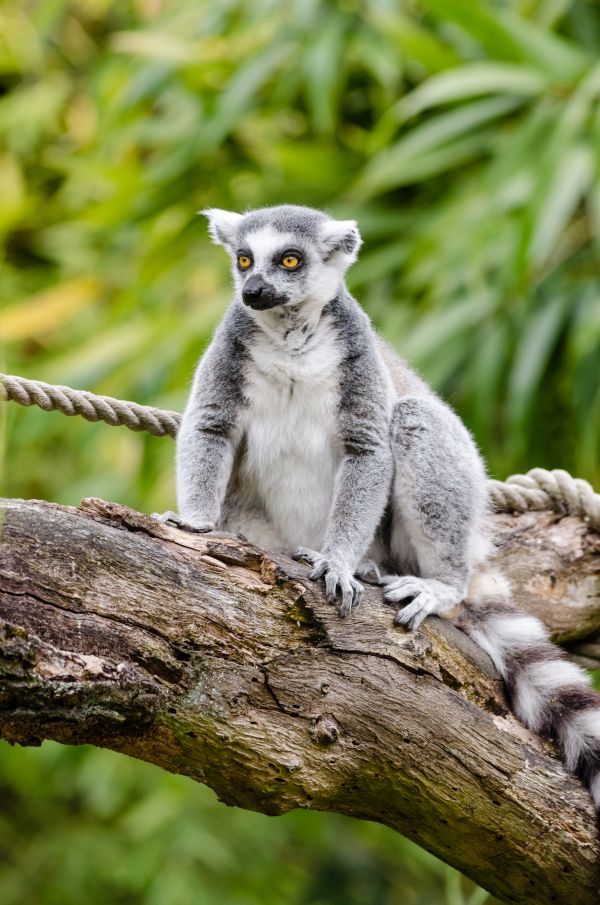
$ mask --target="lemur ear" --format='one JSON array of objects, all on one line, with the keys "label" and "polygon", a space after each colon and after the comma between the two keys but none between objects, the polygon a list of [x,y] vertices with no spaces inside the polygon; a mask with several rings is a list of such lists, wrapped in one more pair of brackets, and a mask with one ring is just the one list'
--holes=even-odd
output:
[{"label": "lemur ear", "polygon": [[348,266],[356,260],[362,241],[356,221],[352,220],[339,221],[335,220],[327,220],[321,228],[321,240],[326,250],[328,259],[339,251],[345,256]]},{"label": "lemur ear", "polygon": [[210,208],[198,212],[208,217],[208,224],[209,232],[214,243],[219,245],[228,246],[233,246],[236,241],[239,224],[242,219],[242,215],[237,213],[227,211],[220,209]]}]

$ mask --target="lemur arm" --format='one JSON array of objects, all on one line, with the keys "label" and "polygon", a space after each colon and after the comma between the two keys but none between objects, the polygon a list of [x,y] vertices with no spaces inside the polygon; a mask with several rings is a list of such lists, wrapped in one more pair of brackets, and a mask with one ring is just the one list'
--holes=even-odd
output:
[{"label": "lemur arm", "polygon": [[202,358],[196,372],[192,389],[177,437],[176,464],[176,479],[179,518],[187,525],[200,530],[212,530],[218,522],[234,459],[236,427],[243,402],[241,383],[242,350],[228,331],[220,329]]},{"label": "lemur arm", "polygon": [[353,577],[360,560],[365,555],[384,512],[388,500],[393,471],[393,462],[389,440],[391,401],[374,356],[365,352],[344,362],[344,374],[338,419],[338,427],[345,453],[336,477],[334,497],[322,550],[318,552],[299,547],[294,557],[308,560],[314,567],[309,576],[312,580],[325,577],[327,597],[332,602],[339,590],[342,596],[341,615],[346,616],[360,597],[363,588]]},{"label": "lemur arm", "polygon": [[365,554],[383,514],[388,498],[393,468],[389,437],[390,423],[390,403],[386,396],[385,383],[377,372],[377,364],[373,357],[367,351],[345,362],[338,425],[345,453],[336,478],[333,502],[323,548],[323,556],[346,563],[353,571]]}]

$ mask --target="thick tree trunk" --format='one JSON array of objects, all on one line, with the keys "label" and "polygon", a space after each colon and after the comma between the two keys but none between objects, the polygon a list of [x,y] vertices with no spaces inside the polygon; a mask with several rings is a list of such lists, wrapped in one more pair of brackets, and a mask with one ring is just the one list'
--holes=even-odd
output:
[{"label": "thick tree trunk", "polygon": [[[225,802],[275,815],[296,807],[335,811],[385,823],[424,846],[508,902],[597,904],[600,885],[600,853],[592,806],[587,791],[565,771],[549,744],[533,737],[509,715],[499,680],[485,655],[446,620],[428,619],[415,635],[395,626],[378,590],[369,588],[359,609],[343,622],[325,601],[321,586],[306,580],[307,568],[282,556],[275,557],[231,536],[187,534],[118,505],[87,499],[78,510],[39,502],[5,501],[0,550],[0,735],[12,742],[35,744],[44,739],[101,745],[190,776],[211,786]],[[542,617],[558,641],[586,640],[600,631],[600,539],[580,519],[544,513],[495,516],[500,562],[512,578],[518,603]]]}]

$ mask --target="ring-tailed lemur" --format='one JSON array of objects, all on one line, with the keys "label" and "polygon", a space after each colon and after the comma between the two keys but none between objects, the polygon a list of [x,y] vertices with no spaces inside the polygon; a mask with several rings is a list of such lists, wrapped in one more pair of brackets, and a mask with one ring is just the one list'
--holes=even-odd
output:
[{"label": "ring-tailed lemur", "polygon": [[216,528],[240,533],[259,546],[288,551],[311,564],[310,579],[324,579],[329,602],[341,595],[341,615],[346,617],[362,596],[358,579],[381,581],[385,600],[400,605],[394,621],[414,630],[428,614],[441,614],[465,599],[460,625],[490,656],[504,678],[514,711],[527,726],[557,740],[569,768],[587,782],[598,809],[600,805],[600,697],[590,689],[584,672],[564,659],[538,620],[514,609],[505,583],[485,566],[490,547],[486,529],[488,510],[485,470],[471,435],[451,409],[377,336],[368,318],[345,287],[344,275],[356,258],[361,241],[355,221],[338,221],[315,209],[286,205],[238,214],[215,209],[206,211],[212,240],[226,247],[232,260],[236,296],[199,364],[177,439],[177,485],[179,516],[165,515],[202,532]]}]

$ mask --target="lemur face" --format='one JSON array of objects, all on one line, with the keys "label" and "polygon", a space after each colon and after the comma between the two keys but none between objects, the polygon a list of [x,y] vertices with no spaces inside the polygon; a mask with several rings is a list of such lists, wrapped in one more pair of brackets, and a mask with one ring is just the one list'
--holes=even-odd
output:
[{"label": "lemur face", "polygon": [[361,241],[355,221],[336,221],[320,211],[300,206],[284,205],[275,207],[258,209],[242,215],[217,209],[204,211],[209,220],[209,230],[214,242],[225,247],[232,258],[234,282],[244,304],[257,312],[281,306],[297,306],[310,301],[324,304],[334,298],[346,271],[356,258]]}]

